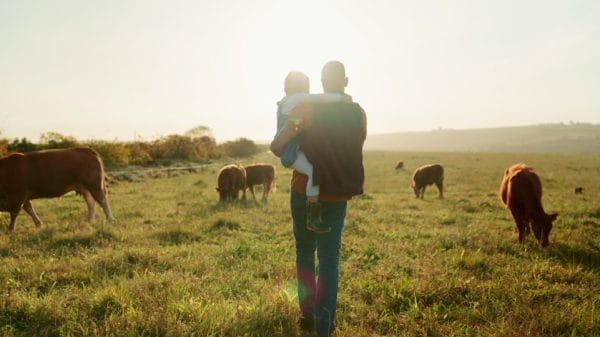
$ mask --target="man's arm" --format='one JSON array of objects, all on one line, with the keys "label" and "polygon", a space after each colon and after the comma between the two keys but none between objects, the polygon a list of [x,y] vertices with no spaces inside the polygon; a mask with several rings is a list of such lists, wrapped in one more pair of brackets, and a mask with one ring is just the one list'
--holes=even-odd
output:
[{"label": "man's arm", "polygon": [[363,143],[366,139],[367,133],[367,119],[366,114],[363,109],[361,109],[361,113],[362,131],[362,135]]}]

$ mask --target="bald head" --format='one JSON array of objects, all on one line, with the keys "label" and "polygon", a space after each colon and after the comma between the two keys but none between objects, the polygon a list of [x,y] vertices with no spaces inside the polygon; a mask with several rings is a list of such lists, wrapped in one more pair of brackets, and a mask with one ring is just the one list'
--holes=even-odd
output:
[{"label": "bald head", "polygon": [[286,95],[291,95],[301,93],[309,93],[309,78],[303,72],[292,71],[287,75],[285,79],[284,88]]},{"label": "bald head", "polygon": [[322,69],[321,80],[323,87],[324,92],[328,93],[331,92],[344,93],[346,87],[348,83],[348,80],[345,73],[345,67],[341,62],[337,61],[329,61],[324,65]]}]

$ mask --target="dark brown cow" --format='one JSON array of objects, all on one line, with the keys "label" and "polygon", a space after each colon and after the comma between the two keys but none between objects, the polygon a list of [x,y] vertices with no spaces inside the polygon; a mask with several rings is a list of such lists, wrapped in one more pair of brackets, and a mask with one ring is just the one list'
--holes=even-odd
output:
[{"label": "dark brown cow", "polygon": [[519,234],[519,242],[522,242],[530,230],[530,223],[536,238],[543,247],[549,244],[549,235],[553,225],[553,221],[557,218],[557,213],[549,215],[545,213],[541,203],[542,191],[542,186],[539,178],[532,168],[522,164],[515,164],[507,169],[500,187],[500,195],[503,203],[511,212],[517,227]]},{"label": "dark brown cow", "polygon": [[250,191],[255,201],[256,199],[253,187],[255,185],[263,185],[263,190],[262,201],[266,202],[269,193],[272,187],[274,187],[275,177],[275,167],[271,165],[265,164],[255,164],[251,165],[245,166],[246,176],[246,186]]},{"label": "dark brown cow", "polygon": [[583,194],[584,188],[582,187],[577,187],[574,189],[574,193],[577,194]]},{"label": "dark brown cow", "polygon": [[30,200],[41,198],[52,198],[61,196],[72,190],[83,196],[88,206],[88,221],[93,221],[95,201],[100,204],[109,222],[114,220],[107,199],[107,192],[104,180],[104,170],[102,160],[97,152],[89,148],[71,148],[66,149],[38,151],[25,154],[15,153],[0,159],[0,211],[9,211],[11,220],[7,232],[13,232],[17,215],[22,207],[32,218],[37,226],[42,226],[41,221],[34,210]]},{"label": "dark brown cow", "polygon": [[246,184],[246,172],[244,168],[237,164],[231,164],[223,167],[220,171],[218,177],[218,186],[216,189],[219,193],[220,197],[220,201],[235,200],[239,199],[239,191],[243,191],[243,198],[246,198],[245,192]]},{"label": "dark brown cow", "polygon": [[399,161],[396,166],[395,168],[396,170],[401,169],[405,166],[404,165],[403,161]]},{"label": "dark brown cow", "polygon": [[443,198],[443,192],[444,170],[442,166],[438,164],[429,165],[423,166],[417,169],[414,174],[412,184],[411,186],[417,198],[423,199],[426,186],[431,185],[435,183],[439,191],[439,198]]}]

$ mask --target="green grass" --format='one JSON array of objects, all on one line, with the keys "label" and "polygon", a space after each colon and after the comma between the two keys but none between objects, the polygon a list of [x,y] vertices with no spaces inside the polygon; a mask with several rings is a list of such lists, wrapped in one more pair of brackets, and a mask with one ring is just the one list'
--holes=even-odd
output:
[{"label": "green grass", "polygon": [[[366,152],[365,156],[366,176],[365,194],[350,201],[343,241],[336,336],[600,336],[600,192],[600,156],[455,153]],[[118,221],[107,225],[98,206],[95,224],[85,223],[85,202],[75,195],[33,202],[45,225],[38,229],[24,212],[19,216],[14,235],[0,235],[0,336],[310,336],[299,331],[293,243],[289,205],[289,170],[278,167],[278,190],[266,204],[252,202],[218,205],[215,187],[219,165],[215,164],[199,171],[166,177],[144,177],[130,181],[116,181],[109,187],[111,207]],[[532,165],[543,181],[545,210],[560,213],[550,237],[550,247],[540,248],[531,236],[519,245],[510,213],[501,206],[497,191],[505,168],[518,161]],[[417,200],[409,186],[414,168],[434,161],[446,166],[445,200],[437,200],[437,189],[429,187],[423,200]],[[278,163],[273,156],[265,153],[243,163],[262,161]],[[394,171],[396,161],[404,160],[406,169]],[[572,193],[575,186],[585,187],[583,196]],[[9,217],[3,213],[0,225],[6,229]]]}]

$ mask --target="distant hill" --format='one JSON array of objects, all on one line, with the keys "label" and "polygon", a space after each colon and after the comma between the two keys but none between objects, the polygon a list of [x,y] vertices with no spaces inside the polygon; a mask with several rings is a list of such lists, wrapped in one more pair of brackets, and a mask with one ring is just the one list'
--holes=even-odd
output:
[{"label": "distant hill", "polygon": [[374,134],[367,137],[364,148],[368,150],[394,150],[417,151],[472,151],[497,152],[557,153],[600,154],[600,124],[574,123],[576,124],[547,124],[527,126],[460,130],[442,129],[420,132],[403,132],[384,134]]}]

